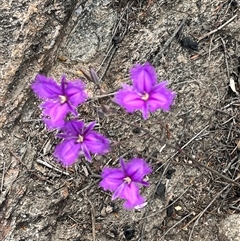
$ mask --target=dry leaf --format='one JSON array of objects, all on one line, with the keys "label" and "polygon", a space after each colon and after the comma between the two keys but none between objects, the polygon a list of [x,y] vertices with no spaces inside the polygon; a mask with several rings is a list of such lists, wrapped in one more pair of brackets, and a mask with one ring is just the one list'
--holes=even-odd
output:
[{"label": "dry leaf", "polygon": [[238,93],[236,90],[235,86],[235,82],[233,78],[230,78],[230,84],[229,85],[233,92]]}]

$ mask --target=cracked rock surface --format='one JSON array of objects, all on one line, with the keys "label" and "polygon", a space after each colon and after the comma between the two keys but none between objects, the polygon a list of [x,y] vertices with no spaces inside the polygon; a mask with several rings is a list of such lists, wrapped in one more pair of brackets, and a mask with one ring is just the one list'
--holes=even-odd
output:
[{"label": "cracked rock surface", "polygon": [[[85,241],[126,240],[126,235],[131,235],[131,240],[155,240],[178,241],[188,240],[235,241],[240,240],[239,231],[239,187],[228,182],[216,172],[237,182],[239,173],[239,138],[240,48],[239,30],[240,26],[239,5],[238,1],[212,0],[171,0],[121,1],[111,0],[2,0],[0,10],[0,214],[0,240],[7,241],[37,240],[41,241],[52,240]],[[40,102],[32,92],[30,86],[38,72],[59,80],[64,73],[70,79],[81,79],[86,85],[89,101],[78,108],[79,115],[86,123],[97,119],[99,131],[111,140],[111,152],[103,156],[96,156],[92,163],[87,164],[83,157],[72,166],[66,169],[56,162],[52,154],[59,141],[55,136],[56,131],[48,131],[41,120]],[[134,63],[143,63],[147,62],[154,63],[158,76],[158,81],[168,80],[170,88],[176,92],[177,96],[170,112],[156,111],[147,121],[143,121],[137,114],[129,115],[111,101],[114,92],[118,90],[123,83],[129,83],[129,71]],[[140,190],[148,202],[144,209],[128,211],[123,209],[121,200],[111,200],[111,194],[102,190],[98,185],[99,181],[92,173],[99,174],[105,165],[118,166],[118,160],[122,155],[127,161],[135,156],[145,158],[152,167],[154,172],[149,176],[150,187]],[[82,74],[86,71],[92,66],[99,74],[101,91]],[[215,170],[215,173],[193,163],[188,156],[166,147],[165,142],[180,147],[189,155],[206,166]],[[116,114],[114,118],[100,116],[103,106],[112,108]],[[162,141],[157,141],[140,128],[146,129]],[[173,36],[174,32],[185,18],[184,24],[178,33]],[[216,31],[205,38],[201,39],[203,35]],[[229,87],[230,79],[235,88]],[[155,192],[159,184],[162,189]],[[138,126],[133,128],[128,122]],[[232,18],[228,25],[223,25]]]}]

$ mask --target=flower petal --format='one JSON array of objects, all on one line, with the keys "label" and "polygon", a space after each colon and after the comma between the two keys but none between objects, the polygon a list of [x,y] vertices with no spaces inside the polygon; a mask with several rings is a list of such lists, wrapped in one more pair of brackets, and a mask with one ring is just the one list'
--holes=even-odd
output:
[{"label": "flower petal", "polygon": [[146,186],[147,182],[143,182],[143,179],[144,177],[152,172],[152,170],[149,165],[148,165],[144,159],[134,158],[127,163],[125,163],[125,175],[131,178],[132,181],[135,182],[140,183],[144,185],[145,184]]},{"label": "flower petal", "polygon": [[119,159],[120,165],[121,167],[125,176],[126,177],[127,177],[127,173],[125,172],[127,172],[126,168],[126,164],[123,158],[121,158]]},{"label": "flower petal", "polygon": [[54,155],[64,166],[69,166],[73,164],[76,160],[79,155],[80,149],[80,145],[75,142],[75,140],[66,140],[68,141],[63,141],[63,142],[56,146],[55,150]]},{"label": "flower petal", "polygon": [[146,200],[140,195],[139,188],[136,184],[132,183],[128,184],[130,185],[124,185],[124,188],[122,190],[121,195],[118,196],[126,200],[126,202],[124,204],[124,208],[129,209],[131,209],[138,205],[142,204]]},{"label": "flower petal", "polygon": [[84,143],[87,147],[90,152],[96,154],[104,154],[109,151],[109,147],[110,141],[102,135],[101,134],[94,131],[91,131],[90,133],[84,136]]},{"label": "flower petal", "polygon": [[62,92],[65,96],[65,92],[66,80],[66,75],[62,75],[61,80],[61,86]]},{"label": "flower petal", "polygon": [[102,172],[101,177],[102,175],[102,180],[99,185],[105,190],[115,191],[123,182],[124,176],[124,174],[120,169],[116,168],[109,168],[105,167]]},{"label": "flower petal", "polygon": [[85,144],[86,143],[82,143],[81,145],[81,149],[84,155],[89,162],[93,161],[92,160],[90,152],[88,148]]},{"label": "flower petal", "polygon": [[83,135],[84,123],[83,121],[75,120],[69,120],[71,121],[66,121],[65,124],[61,130],[66,133],[69,134],[78,138],[79,135]]},{"label": "flower petal", "polygon": [[131,113],[135,111],[136,110],[141,110],[144,104],[144,102],[141,98],[139,94],[134,90],[125,89],[121,89],[115,94],[114,101],[119,105],[126,109],[126,111]]},{"label": "flower petal", "polygon": [[86,135],[93,130],[93,129],[96,124],[95,120],[94,122],[92,122],[88,125],[84,131],[84,133],[82,134]]},{"label": "flower petal", "polygon": [[87,99],[87,95],[84,91],[84,83],[79,80],[74,80],[76,81],[68,82],[66,84],[65,93],[69,102],[70,102],[73,107],[77,107],[80,104],[86,101]]},{"label": "flower petal", "polygon": [[149,92],[157,82],[157,75],[155,70],[153,66],[152,66],[148,63],[144,64],[146,65],[140,65],[138,64],[133,67],[130,71],[130,78],[132,79],[133,83],[133,85],[137,90],[138,91],[143,94],[145,93],[149,93]]},{"label": "flower petal", "polygon": [[122,181],[121,186],[120,184],[114,193],[113,192],[112,200],[115,200],[117,198],[121,198],[123,195],[123,191],[126,185],[129,185],[127,184],[123,182]]},{"label": "flower petal", "polygon": [[123,206],[124,206],[125,209],[132,209],[134,208],[139,209],[138,207],[142,208],[143,206],[144,208],[146,199],[140,195],[139,194],[137,201],[134,203],[133,203],[129,200],[127,200],[125,201]]},{"label": "flower petal", "polygon": [[142,112],[143,118],[145,121],[148,117],[149,113],[148,109],[148,105],[146,101],[145,101],[142,107],[142,111],[141,109]]},{"label": "flower petal", "polygon": [[176,94],[165,86],[168,84],[167,81],[164,81],[154,87],[152,91],[150,92],[149,96],[150,96],[148,101],[147,102],[150,111],[153,112],[160,108],[164,110],[164,111],[168,111],[176,95]]},{"label": "flower petal", "polygon": [[46,101],[46,102],[40,105],[40,107],[44,109],[43,112],[43,116],[51,118],[49,119],[45,119],[44,117],[44,122],[46,123],[48,128],[52,129],[53,128],[60,128],[65,124],[64,119],[69,110],[67,104],[61,104],[58,102],[54,102]]},{"label": "flower petal", "polygon": [[57,83],[53,78],[49,78],[43,75],[38,74],[35,79],[31,86],[32,89],[39,98],[44,99],[55,99],[55,100],[59,98],[59,95],[62,95],[62,91],[60,87]]},{"label": "flower petal", "polygon": [[66,140],[70,140],[74,139],[77,140],[77,138],[75,138],[71,135],[62,133],[57,133],[55,136],[59,138],[65,139]]}]

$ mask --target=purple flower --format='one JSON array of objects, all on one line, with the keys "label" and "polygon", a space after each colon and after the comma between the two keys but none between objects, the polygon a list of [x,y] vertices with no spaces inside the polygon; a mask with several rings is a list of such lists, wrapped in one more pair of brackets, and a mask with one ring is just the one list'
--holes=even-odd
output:
[{"label": "purple flower", "polygon": [[144,176],[152,172],[152,170],[146,162],[142,159],[137,158],[133,158],[126,164],[123,159],[120,159],[121,168],[109,168],[107,167],[103,169],[102,175],[102,180],[99,185],[105,190],[109,190],[113,192],[112,200],[117,198],[121,198],[125,200],[124,207],[128,209],[131,209],[137,206],[141,206],[145,201],[145,200],[140,194],[139,186],[144,185],[142,186],[147,186],[150,184],[144,180]]},{"label": "purple flower", "polygon": [[72,121],[67,121],[61,130],[62,132],[61,134],[57,134],[57,137],[64,139],[56,148],[54,154],[57,159],[65,166],[72,165],[76,160],[80,154],[83,154],[87,160],[91,162],[91,154],[105,154],[109,149],[109,145],[110,141],[102,135],[95,131],[93,129],[96,123],[92,122],[86,127],[83,121],[75,120],[70,120]]},{"label": "purple flower", "polygon": [[84,86],[83,82],[79,80],[71,81],[66,81],[66,77],[62,75],[61,84],[60,86],[53,78],[48,77],[38,74],[36,77],[35,81],[31,86],[33,90],[38,97],[45,101],[40,106],[43,110],[43,116],[44,116],[43,120],[46,124],[48,128],[61,128],[64,124],[64,119],[68,112],[70,112],[77,116],[76,108],[80,104],[87,100],[87,96],[84,90]]},{"label": "purple flower", "polygon": [[142,110],[143,118],[146,119],[148,118],[149,112],[153,112],[161,108],[162,110],[167,111],[169,110],[175,96],[175,93],[166,87],[168,83],[164,81],[158,84],[157,83],[157,75],[155,70],[153,66],[148,63],[144,65],[140,65],[138,64],[133,67],[130,72],[130,76],[132,81],[132,86],[123,83],[123,88],[116,93],[114,98],[115,102],[121,106],[126,109],[126,111],[131,113],[137,110]]}]

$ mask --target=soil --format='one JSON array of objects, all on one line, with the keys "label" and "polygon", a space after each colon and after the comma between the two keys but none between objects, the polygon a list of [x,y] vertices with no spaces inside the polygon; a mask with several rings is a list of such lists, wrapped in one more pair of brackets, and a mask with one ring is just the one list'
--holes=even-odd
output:
[{"label": "soil", "polygon": [[[0,239],[5,241],[44,240],[94,241],[117,240],[167,240],[223,241],[239,240],[240,185],[239,180],[240,132],[239,98],[240,88],[240,30],[239,1],[207,0],[166,0],[130,1],[123,0],[45,1],[4,1],[0,13],[1,44],[0,49],[1,82],[0,109]],[[64,168],[56,162],[52,154],[56,145],[60,141],[55,138],[56,131],[49,132],[41,121],[40,102],[32,92],[30,86],[37,73],[42,73],[60,80],[62,74],[66,74],[68,79],[79,79],[84,80],[90,99],[78,109],[80,118],[87,122],[98,120],[98,131],[111,139],[111,152],[103,156],[96,156],[90,164],[82,157],[72,167]],[[139,113],[129,114],[112,102],[113,94],[125,83],[129,83],[129,70],[136,63],[150,62],[156,69],[159,81],[168,80],[170,88],[176,92],[177,96],[170,112],[157,111],[144,121]],[[139,210],[124,210],[120,199],[111,201],[111,193],[103,191],[98,185],[100,180],[98,176],[104,166],[118,166],[120,156],[128,160],[134,157],[141,157],[146,159],[153,169],[153,173],[148,176],[151,186],[140,191],[147,199],[147,205]],[[96,70],[100,78],[100,88],[85,78],[81,70],[87,72],[90,66]],[[110,109],[110,115],[102,115],[103,107]],[[223,223],[232,220],[230,225]]]}]

